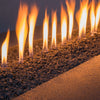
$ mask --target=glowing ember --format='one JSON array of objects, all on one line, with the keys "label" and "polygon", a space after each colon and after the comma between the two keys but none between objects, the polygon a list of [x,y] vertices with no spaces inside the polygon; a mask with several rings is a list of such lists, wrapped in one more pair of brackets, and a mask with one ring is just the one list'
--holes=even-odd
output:
[{"label": "glowing ember", "polygon": [[7,58],[8,50],[9,43],[10,31],[8,30],[6,37],[6,38],[3,43],[1,49],[2,47],[1,54],[2,56],[1,57],[2,62],[1,60],[2,64],[2,65],[6,66],[7,62]]},{"label": "glowing ember", "polygon": [[75,4],[75,0],[70,0],[70,2],[67,1],[69,0],[66,0],[66,3],[69,17],[69,32],[68,39],[70,40],[72,37],[72,32],[74,20],[74,16]]},{"label": "glowing ember", "polygon": [[29,16],[29,54],[32,58],[33,54],[33,42],[34,34],[35,26],[38,14],[38,9],[36,5],[34,5],[31,10],[31,12]]},{"label": "glowing ember", "polygon": [[46,51],[48,50],[48,33],[49,21],[49,16],[47,14],[47,8],[45,11],[45,17],[43,21],[43,50]]},{"label": "glowing ember", "polygon": [[27,36],[27,29],[28,31],[27,24],[27,19],[28,9],[27,5],[23,4],[25,5],[21,5],[20,3],[19,13],[18,11],[18,17],[16,25],[16,35],[18,40],[19,46],[19,62],[22,62],[23,60],[24,49]]},{"label": "glowing ember", "polygon": [[52,12],[52,47],[54,47],[55,49],[56,45],[56,37],[57,25],[57,18],[56,11],[54,12]]},{"label": "glowing ember", "polygon": [[67,15],[65,10],[62,4],[61,6],[61,37],[62,43],[63,45],[66,41],[67,35]]},{"label": "glowing ember", "polygon": [[90,17],[91,29],[91,33],[93,34],[95,30],[95,2],[96,1],[92,0],[91,5],[90,13]]},{"label": "glowing ember", "polygon": [[100,2],[99,0],[96,10],[96,32],[100,21]]},{"label": "glowing ember", "polygon": [[85,36],[86,32],[86,30],[87,19],[88,13],[88,0],[84,0],[80,1],[80,8],[76,15],[76,19],[79,27],[79,37],[80,39],[82,35]]}]

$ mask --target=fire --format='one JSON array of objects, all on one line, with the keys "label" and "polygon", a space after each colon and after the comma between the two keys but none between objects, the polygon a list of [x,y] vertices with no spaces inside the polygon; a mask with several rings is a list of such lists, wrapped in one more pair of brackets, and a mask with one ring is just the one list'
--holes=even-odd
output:
[{"label": "fire", "polygon": [[96,10],[96,32],[99,24],[100,18],[100,2],[99,0]]},{"label": "fire", "polygon": [[57,16],[56,11],[54,12],[52,12],[52,47],[54,47],[55,49],[56,45],[56,37],[57,25]]},{"label": "fire", "polygon": [[65,10],[63,6],[61,4],[61,37],[62,43],[63,45],[66,41],[67,35],[67,15]]},{"label": "fire", "polygon": [[3,43],[1,49],[2,47],[1,53],[2,57],[1,55],[2,59],[1,57],[2,62],[1,60],[3,66],[4,64],[4,67],[7,63],[7,59],[8,49],[9,43],[10,31],[8,30],[6,37],[6,38]]},{"label": "fire", "polygon": [[29,16],[29,55],[32,56],[33,56],[33,42],[34,34],[35,26],[38,14],[38,9],[36,5],[34,5],[31,10],[31,12]]},{"label": "fire", "polygon": [[91,28],[91,32],[92,34],[95,30],[95,2],[96,1],[92,0],[91,5],[90,14],[90,18]]},{"label": "fire", "polygon": [[83,0],[81,1],[80,2],[80,8],[76,15],[76,19],[79,27],[79,37],[80,39],[83,34],[83,37],[86,33],[86,26],[87,22],[88,10],[88,0]]},{"label": "fire", "polygon": [[72,37],[72,32],[74,20],[74,16],[75,4],[75,0],[70,0],[70,2],[67,1],[69,0],[66,0],[66,3],[69,17],[69,34],[68,39],[70,40]]},{"label": "fire", "polygon": [[45,11],[45,17],[43,21],[43,50],[47,51],[48,49],[48,33],[49,21],[49,16],[47,14],[47,8]]},{"label": "fire", "polygon": [[27,29],[28,31],[27,24],[27,19],[28,9],[27,5],[23,4],[25,5],[21,5],[20,3],[19,13],[18,11],[18,17],[16,25],[16,35],[18,40],[19,46],[19,62],[22,62],[23,60],[24,49],[27,36]]}]

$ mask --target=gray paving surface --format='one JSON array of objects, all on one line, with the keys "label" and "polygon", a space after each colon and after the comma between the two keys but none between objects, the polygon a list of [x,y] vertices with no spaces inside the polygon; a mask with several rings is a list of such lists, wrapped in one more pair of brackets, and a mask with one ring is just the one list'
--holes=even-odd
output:
[{"label": "gray paving surface", "polygon": [[14,100],[100,100],[100,55],[99,55],[80,65],[68,71],[63,74],[58,76],[59,77],[54,78],[47,82],[29,91],[18,97],[13,99]]}]

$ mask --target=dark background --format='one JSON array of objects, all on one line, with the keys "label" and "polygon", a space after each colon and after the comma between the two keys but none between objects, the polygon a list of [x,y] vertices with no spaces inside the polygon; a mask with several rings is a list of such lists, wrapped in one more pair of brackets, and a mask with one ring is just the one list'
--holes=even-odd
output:
[{"label": "dark background", "polygon": [[[30,9],[33,4],[36,3],[39,8],[39,13],[37,21],[37,25],[42,25],[43,20],[45,11],[45,7],[46,9],[47,7],[49,16],[52,16],[51,15],[51,11],[57,9],[57,13],[58,21],[60,21],[60,12],[61,2],[65,7],[66,8],[65,0],[0,0],[0,33],[2,32],[6,32],[9,27],[11,31],[12,30],[15,30],[15,27],[17,18],[18,10],[20,3],[20,2],[25,3],[28,5],[29,9]],[[76,6],[75,11],[77,11],[79,7],[80,1],[81,0],[76,0]],[[50,21],[51,21],[51,17],[50,17]]]}]

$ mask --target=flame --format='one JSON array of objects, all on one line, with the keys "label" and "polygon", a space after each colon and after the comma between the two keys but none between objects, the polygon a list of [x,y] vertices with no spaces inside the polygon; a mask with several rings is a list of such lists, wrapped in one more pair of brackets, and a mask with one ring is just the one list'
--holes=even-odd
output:
[{"label": "flame", "polygon": [[99,24],[100,18],[100,2],[99,0],[96,10],[96,32]]},{"label": "flame", "polygon": [[33,56],[33,42],[34,34],[35,26],[38,14],[38,9],[36,5],[34,5],[31,10],[31,12],[29,16],[29,55],[32,56]]},{"label": "flame", "polygon": [[1,57],[2,63],[2,65],[6,65],[7,63],[7,57],[8,51],[9,41],[10,33],[9,28],[6,36],[6,38],[3,43],[1,49],[2,47],[1,53],[2,57],[1,55],[2,59]]},{"label": "flame", "polygon": [[90,15],[91,28],[91,32],[92,34],[95,30],[95,4],[94,0],[92,0],[91,4]]},{"label": "flame", "polygon": [[48,33],[49,21],[49,16],[47,14],[47,8],[45,11],[45,17],[43,21],[43,50],[46,50],[47,52],[48,48]]},{"label": "flame", "polygon": [[78,12],[76,14],[76,19],[79,26],[79,38],[81,38],[81,36],[86,34],[86,26],[87,22],[88,10],[88,0],[83,0],[81,1],[80,2],[80,8]]},{"label": "flame", "polygon": [[27,19],[28,9],[27,5],[23,4],[25,5],[21,5],[20,3],[19,13],[18,11],[18,17],[16,25],[16,34],[19,45],[19,62],[22,62],[23,60],[24,49],[27,36],[27,29],[28,31],[27,24]]},{"label": "flame", "polygon": [[63,45],[66,41],[67,35],[67,15],[65,10],[62,4],[61,6],[61,37],[62,43]]},{"label": "flame", "polygon": [[56,37],[57,25],[57,16],[56,11],[54,12],[52,12],[52,47],[56,47]]},{"label": "flame", "polygon": [[66,0],[66,3],[69,17],[69,34],[68,39],[71,39],[72,37],[72,32],[74,20],[74,16],[75,6],[75,0],[70,0],[70,2],[67,1],[69,0]]}]

